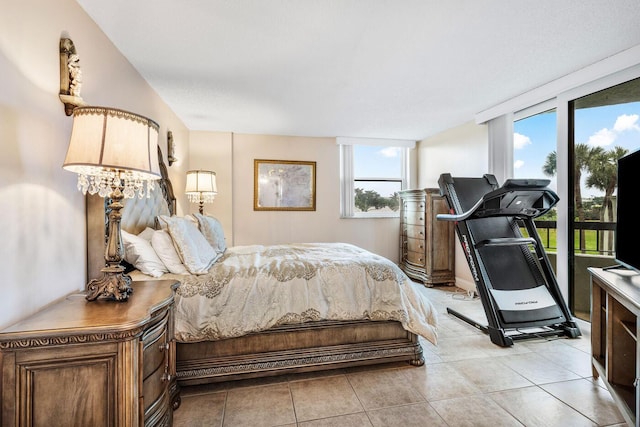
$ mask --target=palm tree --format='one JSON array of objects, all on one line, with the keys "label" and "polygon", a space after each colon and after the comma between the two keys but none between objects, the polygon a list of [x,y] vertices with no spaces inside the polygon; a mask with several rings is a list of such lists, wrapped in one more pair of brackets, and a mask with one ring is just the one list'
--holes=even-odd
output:
[{"label": "palm tree", "polygon": [[[617,160],[627,154],[628,150],[618,146],[607,152],[602,150],[593,157],[589,169],[590,174],[586,182],[587,187],[592,188],[597,188],[605,193],[603,200],[603,207],[600,214],[600,221],[607,222],[614,222],[614,213],[612,197],[617,185]],[[607,233],[607,242],[606,247],[610,250],[613,246],[613,233]]]},{"label": "palm tree", "polygon": [[555,176],[557,171],[557,154],[555,150],[553,151],[547,155],[545,162],[543,166],[543,173],[548,176],[551,177]]},{"label": "palm tree", "polygon": [[[582,172],[588,169],[592,157],[603,151],[601,147],[591,147],[585,143],[575,144],[574,153],[574,179],[573,186],[575,210],[576,210],[578,222],[585,222],[585,215],[581,193],[581,184]],[[548,154],[543,167],[543,173],[548,176],[554,176],[557,172],[557,154],[555,150]],[[585,231],[580,229],[580,244],[582,252],[584,251]]]}]

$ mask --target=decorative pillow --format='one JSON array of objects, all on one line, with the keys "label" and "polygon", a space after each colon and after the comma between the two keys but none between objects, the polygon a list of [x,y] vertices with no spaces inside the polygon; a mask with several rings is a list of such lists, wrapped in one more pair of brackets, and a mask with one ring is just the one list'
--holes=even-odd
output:
[{"label": "decorative pillow", "polygon": [[137,236],[142,238],[150,242],[153,235],[155,231],[153,228],[147,227],[147,228],[138,234]]},{"label": "decorative pillow", "polygon": [[123,242],[125,253],[125,260],[143,273],[151,276],[157,278],[169,271],[167,269],[152,247],[150,242],[141,237],[134,235],[123,230],[122,235]]},{"label": "decorative pillow", "polygon": [[183,217],[179,217],[175,215],[171,216],[165,215],[160,215],[156,217],[156,228],[162,230],[167,230],[168,225],[166,219],[169,218],[179,218],[187,220],[197,227],[198,227],[198,222],[196,218],[192,215],[188,214]]},{"label": "decorative pillow", "polygon": [[216,253],[196,226],[188,219],[177,217],[160,216],[160,222],[166,222],[167,230],[171,237],[175,248],[186,269],[192,274],[205,274],[209,268],[222,254]]},{"label": "decorative pillow", "polygon": [[199,227],[199,229],[213,249],[218,253],[224,253],[227,248],[223,229],[221,223],[216,218],[196,213],[194,215],[197,220]]},{"label": "decorative pillow", "polygon": [[151,245],[168,270],[174,274],[188,274],[187,270],[183,264],[173,244],[172,238],[166,230],[155,230],[153,235],[151,238]]}]

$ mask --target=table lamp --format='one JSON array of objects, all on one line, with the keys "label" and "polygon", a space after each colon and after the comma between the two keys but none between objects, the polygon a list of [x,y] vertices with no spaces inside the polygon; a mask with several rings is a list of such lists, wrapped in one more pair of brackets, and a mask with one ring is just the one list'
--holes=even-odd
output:
[{"label": "table lamp", "polygon": [[155,186],[155,180],[160,179],[157,147],[159,128],[157,123],[145,117],[129,112],[117,109],[100,107],[78,107],[73,110],[73,126],[68,151],[62,168],[78,174],[78,189],[84,193],[97,194],[101,197],[109,199],[108,212],[107,241],[105,251],[105,266],[102,270],[103,276],[88,283],[86,299],[92,301],[98,298],[120,301],[126,301],[132,291],[130,276],[124,273],[124,267],[120,265],[124,255],[121,233],[121,211],[123,198],[148,197]]},{"label": "table lamp", "polygon": [[212,203],[217,193],[216,176],[215,172],[204,170],[192,170],[187,172],[185,191],[190,202],[199,204],[199,213],[203,215],[204,209],[204,203]]}]

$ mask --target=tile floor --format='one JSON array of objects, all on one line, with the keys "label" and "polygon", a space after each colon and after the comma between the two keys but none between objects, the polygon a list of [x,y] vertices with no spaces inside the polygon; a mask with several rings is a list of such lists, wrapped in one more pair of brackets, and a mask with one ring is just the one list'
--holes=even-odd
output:
[{"label": "tile floor", "polygon": [[439,341],[437,347],[423,340],[426,363],[421,368],[400,363],[331,371],[321,373],[290,375],[266,379],[187,387],[182,389],[182,406],[174,413],[174,426],[214,426],[219,427],[256,426],[338,427],[361,426],[491,426],[624,426],[624,421],[605,386],[591,377],[589,323],[579,322],[584,336],[578,339],[553,338],[518,341],[511,348],[502,348],[492,344],[487,336],[469,325],[447,314],[446,307],[451,307],[479,321],[484,318],[480,301],[453,287],[426,288],[415,285],[432,300],[439,314]]}]

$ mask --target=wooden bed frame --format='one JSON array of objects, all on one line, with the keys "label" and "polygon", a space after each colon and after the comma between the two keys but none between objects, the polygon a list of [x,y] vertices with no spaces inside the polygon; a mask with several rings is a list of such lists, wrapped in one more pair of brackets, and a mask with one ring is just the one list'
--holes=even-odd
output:
[{"label": "wooden bed frame", "polygon": [[[189,385],[301,372],[323,370],[389,362],[406,361],[413,365],[420,366],[424,364],[422,348],[416,335],[403,329],[398,321],[319,321],[302,324],[278,326],[269,330],[240,337],[216,341],[193,343],[177,343],[177,380],[180,385]],[[100,276],[100,269],[104,266],[105,218],[105,200],[96,196],[87,196],[87,262],[88,280]],[[137,234],[148,226],[153,227],[160,203],[153,199],[128,199],[123,210],[122,229]],[[175,198],[160,148],[158,148],[162,178],[160,182],[161,191],[155,191],[157,198],[168,204],[168,214],[175,214]]]}]

